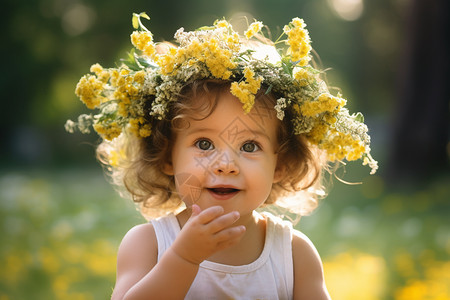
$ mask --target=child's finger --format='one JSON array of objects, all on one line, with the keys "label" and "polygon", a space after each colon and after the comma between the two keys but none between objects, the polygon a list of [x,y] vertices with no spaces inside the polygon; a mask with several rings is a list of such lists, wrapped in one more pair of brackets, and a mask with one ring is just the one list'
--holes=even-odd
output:
[{"label": "child's finger", "polygon": [[191,217],[193,217],[199,215],[202,211],[200,207],[196,204],[193,204],[191,207],[192,212]]},{"label": "child's finger", "polygon": [[216,233],[226,228],[231,226],[233,224],[239,219],[240,215],[237,211],[234,211],[220,216],[213,220],[209,223],[207,225],[211,233]]},{"label": "child's finger", "polygon": [[215,234],[215,238],[218,244],[223,244],[228,245],[228,243],[235,243],[232,241],[238,241],[244,234],[246,230],[245,226],[241,225],[225,229]]},{"label": "child's finger", "polygon": [[197,217],[199,222],[202,224],[207,224],[209,223],[216,218],[224,213],[224,211],[223,207],[219,206],[213,206],[201,211],[201,212]]}]

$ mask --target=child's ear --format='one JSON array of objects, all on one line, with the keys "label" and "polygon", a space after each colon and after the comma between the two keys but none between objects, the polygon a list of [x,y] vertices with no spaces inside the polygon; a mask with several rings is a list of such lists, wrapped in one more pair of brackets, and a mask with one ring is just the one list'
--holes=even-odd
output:
[{"label": "child's ear", "polygon": [[284,177],[285,175],[286,169],[285,165],[282,164],[278,161],[276,168],[275,167],[274,178],[273,183],[277,183],[281,181]]},{"label": "child's ear", "polygon": [[174,174],[173,168],[173,164],[172,164],[171,160],[166,161],[163,165],[162,170],[162,172],[165,174],[169,176],[173,176]]}]

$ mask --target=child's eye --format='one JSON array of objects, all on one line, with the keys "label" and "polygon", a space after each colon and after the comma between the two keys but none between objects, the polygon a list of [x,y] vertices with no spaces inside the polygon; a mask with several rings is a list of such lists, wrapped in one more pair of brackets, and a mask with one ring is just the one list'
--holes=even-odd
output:
[{"label": "child's eye", "polygon": [[244,144],[241,148],[242,151],[247,152],[254,152],[260,149],[260,147],[254,142],[248,142]]},{"label": "child's eye", "polygon": [[202,150],[210,150],[214,149],[213,145],[212,144],[209,140],[205,139],[199,139],[201,140],[197,140],[195,144],[196,147]]}]

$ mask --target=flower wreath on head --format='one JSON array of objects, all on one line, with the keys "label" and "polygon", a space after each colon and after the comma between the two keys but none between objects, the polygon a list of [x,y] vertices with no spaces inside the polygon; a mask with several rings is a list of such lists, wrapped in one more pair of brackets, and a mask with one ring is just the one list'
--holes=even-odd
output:
[{"label": "flower wreath on head", "polygon": [[[178,101],[178,96],[183,87],[197,80],[206,79],[219,79],[231,82],[230,92],[242,102],[244,112],[248,113],[254,105],[255,95],[262,86],[266,88],[266,93],[272,93],[279,96],[274,107],[278,119],[282,120],[289,109],[295,134],[303,134],[311,144],[315,145],[326,152],[329,161],[354,160],[363,159],[363,164],[371,166],[371,175],[378,169],[377,162],[370,156],[370,139],[367,128],[360,113],[351,115],[345,107],[346,101],[339,93],[336,97],[330,93],[326,84],[320,77],[321,72],[310,65],[310,54],[311,48],[309,34],[302,19],[295,18],[283,28],[283,33],[275,43],[267,39],[257,38],[259,46],[256,50],[251,48],[251,40],[262,35],[263,22],[256,21],[249,25],[244,37],[235,32],[226,20],[217,21],[211,26],[188,32],[181,28],[174,34],[178,46],[154,43],[152,34],[142,23],[142,18],[150,19],[145,13],[133,14],[132,23],[136,30],[131,35],[131,41],[138,53],[133,49],[119,67],[106,69],[95,63],[91,68],[91,73],[82,77],[76,87],[76,95],[91,109],[98,109],[99,113],[95,115],[80,115],[77,122],[67,121],[66,130],[72,132],[76,129],[89,134],[91,125],[104,140],[113,140],[126,130],[141,138],[151,136],[151,127],[147,120],[152,117],[161,120],[165,117],[168,104],[172,101]],[[158,53],[157,46],[164,46],[168,49],[163,53]],[[150,114],[145,116],[144,106],[150,107]],[[284,49],[275,48],[279,44],[285,44]]]}]

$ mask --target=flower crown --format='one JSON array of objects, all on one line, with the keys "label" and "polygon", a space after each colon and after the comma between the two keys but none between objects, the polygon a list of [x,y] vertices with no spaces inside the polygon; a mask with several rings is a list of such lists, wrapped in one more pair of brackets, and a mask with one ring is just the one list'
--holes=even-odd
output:
[{"label": "flower crown", "polygon": [[[277,97],[275,108],[278,119],[282,120],[289,109],[295,134],[303,134],[311,144],[316,145],[326,152],[329,161],[363,159],[363,164],[371,167],[371,174],[376,173],[377,163],[370,155],[370,139],[367,126],[363,122],[362,114],[350,114],[344,106],[347,102],[339,94],[335,96],[330,93],[326,84],[320,78],[321,72],[310,65],[311,44],[309,34],[302,19],[295,18],[283,28],[283,32],[276,42],[266,39],[262,33],[263,26],[262,22],[256,21],[249,25],[244,37],[235,32],[226,20],[216,21],[211,27],[203,27],[193,32],[185,32],[182,27],[174,34],[178,46],[166,43],[154,43],[152,34],[142,23],[142,18],[150,19],[146,13],[133,14],[132,23],[136,30],[131,35],[131,41],[138,53],[133,49],[118,68],[105,69],[98,64],[94,64],[90,70],[93,74],[84,75],[77,84],[75,93],[89,109],[98,109],[99,113],[95,115],[80,115],[77,122],[68,120],[65,127],[67,131],[72,132],[76,129],[89,134],[91,125],[104,140],[112,140],[126,130],[142,138],[151,136],[151,126],[147,120],[154,118],[162,120],[165,116],[169,102],[176,101],[183,87],[197,80],[206,79],[218,79],[231,82],[230,92],[242,102],[244,112],[248,113],[254,105],[256,92],[262,87]],[[150,107],[150,115],[145,115],[144,107]],[[279,45],[286,45],[283,49],[275,47]],[[165,48],[163,54],[160,48]]]}]

